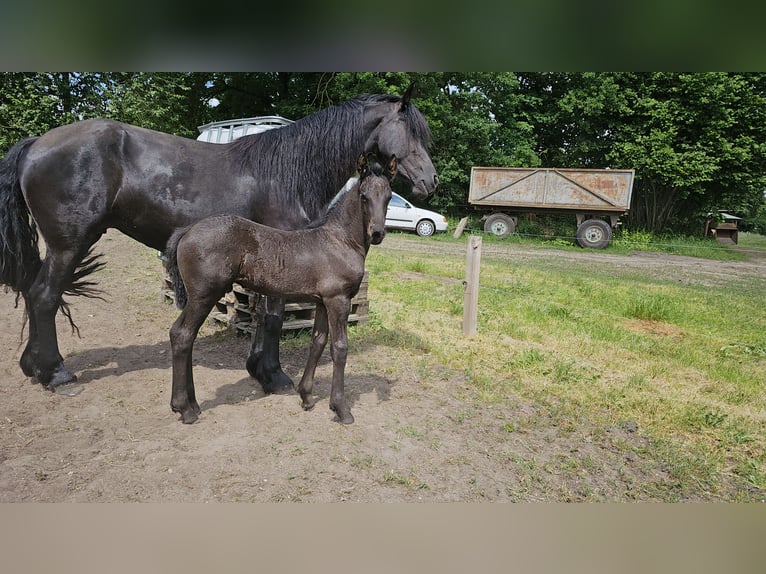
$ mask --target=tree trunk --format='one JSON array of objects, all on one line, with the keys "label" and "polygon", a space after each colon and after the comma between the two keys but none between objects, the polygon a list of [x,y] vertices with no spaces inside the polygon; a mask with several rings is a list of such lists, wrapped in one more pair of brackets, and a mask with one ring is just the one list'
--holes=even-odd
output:
[{"label": "tree trunk", "polygon": [[678,196],[678,188],[665,185],[655,180],[650,180],[636,187],[632,208],[628,218],[630,228],[643,229],[654,232],[660,232],[665,230],[676,214],[676,204]]}]

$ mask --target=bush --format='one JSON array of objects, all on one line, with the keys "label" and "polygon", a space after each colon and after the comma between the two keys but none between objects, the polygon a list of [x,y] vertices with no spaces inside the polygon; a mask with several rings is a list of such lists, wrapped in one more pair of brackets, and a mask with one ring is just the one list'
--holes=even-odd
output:
[{"label": "bush", "polygon": [[755,216],[743,219],[739,227],[741,231],[749,232],[764,235],[766,235],[766,206],[762,206]]},{"label": "bush", "polygon": [[654,240],[654,235],[650,232],[642,230],[631,230],[623,228],[619,228],[615,234],[612,241],[615,245],[633,249],[647,249]]}]

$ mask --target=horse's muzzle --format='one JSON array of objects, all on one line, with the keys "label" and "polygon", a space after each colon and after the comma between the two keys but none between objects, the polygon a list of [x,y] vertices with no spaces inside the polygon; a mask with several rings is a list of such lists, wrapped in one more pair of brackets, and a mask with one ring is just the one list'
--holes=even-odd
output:
[{"label": "horse's muzzle", "polygon": [[385,229],[381,230],[373,230],[370,237],[371,243],[376,245],[381,243],[384,238],[386,233]]},{"label": "horse's muzzle", "polygon": [[434,173],[432,182],[430,182],[425,179],[420,179],[418,183],[412,187],[412,193],[417,197],[424,199],[429,197],[435,193],[439,184],[438,176]]}]

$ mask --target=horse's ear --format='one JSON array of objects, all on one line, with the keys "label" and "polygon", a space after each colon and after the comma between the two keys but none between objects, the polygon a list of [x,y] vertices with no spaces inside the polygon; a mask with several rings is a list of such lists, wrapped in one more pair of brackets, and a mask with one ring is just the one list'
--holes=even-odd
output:
[{"label": "horse's ear", "polygon": [[357,163],[357,170],[360,175],[363,173],[367,166],[366,154],[362,153],[358,156]]},{"label": "horse's ear", "polygon": [[402,97],[400,109],[404,110],[409,104],[414,93],[415,86],[415,82],[411,82],[405,93]]},{"label": "horse's ear", "polygon": [[390,175],[390,179],[392,179],[396,176],[398,165],[397,159],[395,155],[396,154],[392,154],[387,167]]}]

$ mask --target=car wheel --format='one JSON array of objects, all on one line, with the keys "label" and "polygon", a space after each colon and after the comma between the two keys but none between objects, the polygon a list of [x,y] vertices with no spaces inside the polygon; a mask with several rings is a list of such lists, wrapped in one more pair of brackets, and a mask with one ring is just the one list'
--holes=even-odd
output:
[{"label": "car wheel", "polygon": [[428,220],[421,220],[416,227],[416,232],[419,236],[423,237],[427,237],[433,235],[435,231],[435,225],[432,221]]}]

